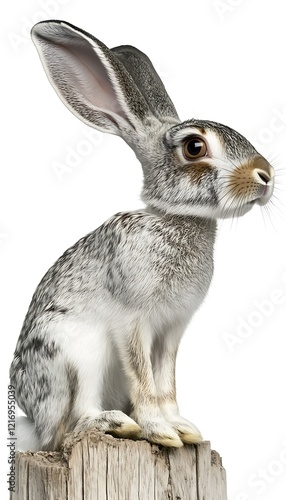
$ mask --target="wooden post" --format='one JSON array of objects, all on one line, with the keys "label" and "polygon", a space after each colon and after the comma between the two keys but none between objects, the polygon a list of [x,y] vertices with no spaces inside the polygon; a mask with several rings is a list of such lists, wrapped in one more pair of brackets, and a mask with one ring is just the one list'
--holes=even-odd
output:
[{"label": "wooden post", "polygon": [[211,451],[209,441],[198,445],[189,445],[179,449],[170,449],[155,445],[143,440],[135,441],[127,439],[120,439],[93,430],[67,435],[61,452],[16,453],[16,492],[11,494],[10,500],[227,500],[225,471],[222,466],[220,457],[215,451]]}]

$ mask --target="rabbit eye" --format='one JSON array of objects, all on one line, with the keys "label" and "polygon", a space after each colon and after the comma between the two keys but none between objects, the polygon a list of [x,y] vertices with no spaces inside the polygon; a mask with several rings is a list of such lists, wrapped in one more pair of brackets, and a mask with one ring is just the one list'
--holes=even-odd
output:
[{"label": "rabbit eye", "polygon": [[184,155],[186,159],[195,159],[200,158],[207,155],[207,146],[204,140],[199,137],[192,137],[187,140],[184,144],[183,149]]}]

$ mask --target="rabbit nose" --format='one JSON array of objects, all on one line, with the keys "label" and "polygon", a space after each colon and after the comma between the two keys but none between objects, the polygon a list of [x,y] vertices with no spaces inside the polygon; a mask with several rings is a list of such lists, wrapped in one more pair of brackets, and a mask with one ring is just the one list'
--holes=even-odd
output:
[{"label": "rabbit nose", "polygon": [[268,163],[268,161],[261,157],[259,157],[254,159],[253,166],[253,175],[255,179],[259,184],[266,185],[271,185],[273,184],[274,174],[274,170],[272,166]]},{"label": "rabbit nose", "polygon": [[260,190],[259,195],[257,198],[257,203],[262,206],[262,205],[266,204],[272,195],[274,188],[274,169],[263,157],[259,157],[254,160],[252,175],[256,183],[260,185]]},{"label": "rabbit nose", "polygon": [[253,172],[254,177],[257,182],[263,185],[271,185],[273,182],[274,173],[273,169],[269,164],[270,169],[267,171],[263,169],[263,170],[259,168],[255,168]]}]

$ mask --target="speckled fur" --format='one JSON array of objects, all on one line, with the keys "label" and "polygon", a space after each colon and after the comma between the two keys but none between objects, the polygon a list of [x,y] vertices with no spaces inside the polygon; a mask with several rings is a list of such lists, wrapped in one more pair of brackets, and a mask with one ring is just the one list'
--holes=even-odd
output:
[{"label": "speckled fur", "polygon": [[[213,250],[216,232],[216,218],[228,215],[243,215],[256,201],[265,203],[271,194],[266,180],[263,188],[257,165],[259,159],[259,171],[271,177],[270,167],[245,138],[228,127],[212,122],[191,120],[181,123],[173,104],[147,56],[133,47],[125,46],[110,50],[95,38],[67,23],[52,21],[37,24],[33,30],[33,38],[50,81],[63,101],[81,120],[101,130],[119,135],[131,146],[142,165],[144,178],[142,197],[146,204],[146,210],[118,214],[70,247],[48,271],[35,291],[18,340],[10,372],[11,382],[15,387],[17,403],[28,416],[19,423],[19,434],[28,449],[59,449],[65,432],[93,427],[123,437],[143,437],[161,445],[179,447],[184,443],[199,442],[202,436],[193,424],[180,416],[176,400],[175,365],[179,343],[187,324],[207,293],[213,273]],[[201,135],[208,141],[209,155],[196,161],[188,161],[182,154],[182,143],[192,135]],[[241,197],[239,189],[234,190],[228,178],[239,181],[240,175],[231,174],[242,166],[251,178],[251,189]],[[24,435],[29,432],[34,434],[29,443]],[[244,168],[248,160],[251,167]],[[94,94],[89,92],[94,84]]]}]

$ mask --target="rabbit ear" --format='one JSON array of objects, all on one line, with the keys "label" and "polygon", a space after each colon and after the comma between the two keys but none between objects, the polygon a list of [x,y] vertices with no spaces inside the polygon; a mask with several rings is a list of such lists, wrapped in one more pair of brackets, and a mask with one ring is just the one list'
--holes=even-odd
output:
[{"label": "rabbit ear", "polygon": [[89,34],[68,23],[60,21],[45,21],[37,24],[33,27],[31,35],[38,51],[45,70],[49,79],[62,101],[76,116],[89,125],[103,131],[127,137],[133,132],[141,128],[145,117],[151,114],[147,104],[124,66],[119,60],[106,46]]},{"label": "rabbit ear", "polygon": [[124,65],[133,79],[135,83],[147,102],[152,113],[159,119],[163,119],[169,117],[179,120],[175,107],[168,94],[163,83],[154,68],[149,58],[145,54],[134,47],[126,45],[117,47],[111,49],[113,53],[117,56]]}]

